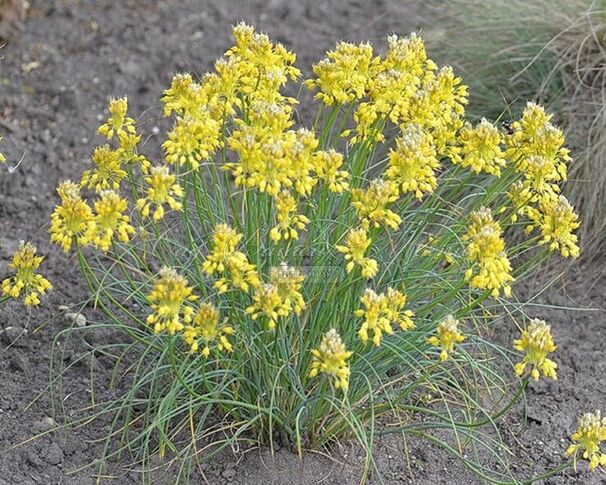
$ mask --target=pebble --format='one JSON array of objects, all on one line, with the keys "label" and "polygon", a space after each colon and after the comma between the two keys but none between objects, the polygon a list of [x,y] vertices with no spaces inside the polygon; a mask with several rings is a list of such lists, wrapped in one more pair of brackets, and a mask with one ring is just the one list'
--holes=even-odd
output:
[{"label": "pebble", "polygon": [[85,316],[80,313],[74,313],[70,312],[65,314],[65,318],[68,323],[74,324],[78,327],[82,327],[86,326],[87,321]]}]

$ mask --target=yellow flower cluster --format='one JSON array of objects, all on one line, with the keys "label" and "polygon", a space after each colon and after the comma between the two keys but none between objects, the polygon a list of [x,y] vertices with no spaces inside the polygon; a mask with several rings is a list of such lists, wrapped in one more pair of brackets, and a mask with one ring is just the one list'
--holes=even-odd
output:
[{"label": "yellow flower cluster", "polygon": [[303,230],[310,221],[306,216],[296,214],[297,208],[297,202],[289,191],[283,190],[274,198],[276,206],[276,214],[277,224],[270,232],[270,238],[277,243],[281,240],[298,239],[298,230]]},{"label": "yellow flower cluster", "polygon": [[388,208],[399,198],[398,185],[394,182],[381,179],[373,179],[366,189],[351,189],[352,204],[356,211],[363,229],[384,226],[394,230],[397,230],[401,222],[400,216]]},{"label": "yellow flower cluster", "polygon": [[82,187],[94,188],[98,193],[104,190],[112,189],[118,191],[122,181],[128,174],[122,169],[120,153],[111,149],[107,144],[94,149],[91,159],[95,167],[92,169],[84,171],[82,175],[81,182]]},{"label": "yellow flower cluster", "polygon": [[128,104],[127,98],[120,98],[118,99],[111,99],[108,106],[108,110],[110,115],[106,122],[98,128],[98,132],[106,137],[106,138],[111,139],[115,136],[120,137],[129,134],[136,134],[134,120],[127,116]]},{"label": "yellow flower cluster", "polygon": [[153,327],[155,333],[160,333],[166,330],[170,336],[184,329],[184,323],[190,323],[194,312],[193,308],[186,303],[197,300],[197,296],[193,294],[193,287],[189,286],[188,282],[186,278],[178,274],[176,270],[168,267],[163,267],[160,271],[154,282],[153,287],[147,298],[151,305],[153,312],[147,317],[146,322]]},{"label": "yellow flower cluster", "polygon": [[389,165],[386,171],[386,177],[395,182],[403,193],[413,193],[419,200],[426,194],[433,192],[437,185],[436,171],[440,166],[435,147],[432,142],[432,136],[418,124],[410,123],[402,127],[400,135],[396,140],[395,149],[391,149],[389,155]]},{"label": "yellow flower cluster", "polygon": [[95,219],[92,210],[80,195],[80,190],[77,184],[70,181],[62,181],[57,190],[61,203],[56,207],[51,216],[50,232],[51,240],[61,246],[65,252],[70,251],[73,242],[80,246],[85,246],[92,243],[95,238]]},{"label": "yellow flower cluster", "polygon": [[327,184],[330,192],[341,193],[349,189],[349,185],[348,180],[350,176],[349,172],[341,169],[343,162],[343,155],[335,150],[332,149],[328,150],[319,150],[314,153],[312,162],[317,176]]},{"label": "yellow flower cluster", "polygon": [[203,272],[209,276],[218,274],[222,276],[213,286],[221,293],[226,292],[230,287],[241,289],[246,292],[252,287],[256,287],[260,285],[260,280],[255,265],[251,264],[245,254],[236,249],[243,236],[230,227],[224,224],[220,224],[215,229],[212,236],[212,250],[206,257],[202,265]]},{"label": "yellow flower cluster", "polygon": [[581,453],[582,458],[589,461],[589,469],[592,470],[599,466],[606,466],[606,453],[602,452],[600,448],[601,443],[606,441],[606,417],[602,417],[600,411],[598,410],[593,413],[586,413],[581,416],[578,421],[578,429],[572,436],[573,443],[567,449],[566,454],[574,457],[575,463],[578,453]]},{"label": "yellow flower cluster", "polygon": [[135,230],[130,223],[130,217],[125,212],[128,206],[127,200],[119,196],[116,192],[110,190],[101,192],[99,199],[94,202],[94,206],[95,214],[94,218],[95,226],[95,235],[93,244],[104,251],[108,251],[116,234],[121,242],[125,243],[129,241],[131,236],[135,234]]},{"label": "yellow flower cluster", "polygon": [[541,372],[544,376],[555,380],[557,377],[556,370],[558,365],[547,357],[550,353],[554,352],[557,348],[553,340],[550,327],[542,320],[534,318],[530,321],[526,329],[522,331],[521,338],[514,341],[514,348],[517,350],[527,352],[522,361],[515,365],[515,371],[518,376],[523,375],[527,365],[531,365],[531,375],[534,380],[538,380]]},{"label": "yellow flower cluster", "polygon": [[331,378],[331,383],[336,389],[340,389],[346,394],[349,387],[350,368],[347,361],[354,353],[347,350],[341,339],[339,333],[334,329],[330,329],[322,338],[321,342],[318,348],[311,351],[312,355],[311,369],[309,373],[309,377],[314,377],[321,373],[325,374]]},{"label": "yellow flower cluster", "polygon": [[469,167],[476,173],[484,172],[499,177],[501,174],[501,169],[506,166],[506,160],[501,145],[502,139],[498,128],[484,118],[474,126],[468,123],[463,126],[459,132],[458,137],[461,143],[459,156],[453,157],[453,162],[459,163],[464,167]]},{"label": "yellow flower cluster", "polygon": [[233,327],[221,324],[219,310],[210,303],[202,303],[194,317],[191,325],[187,325],[183,331],[183,339],[190,347],[192,353],[198,352],[202,348],[201,352],[204,357],[209,357],[211,350],[211,345],[215,345],[218,352],[233,352],[233,346],[228,338],[235,333]]},{"label": "yellow flower cluster", "polygon": [[367,250],[372,243],[372,239],[368,237],[367,231],[363,228],[358,229],[351,229],[348,233],[346,237],[345,245],[337,245],[336,250],[345,255],[346,266],[346,270],[349,274],[356,265],[360,266],[362,276],[367,279],[372,278],[378,273],[378,264],[376,260],[365,256]]},{"label": "yellow flower cluster", "polygon": [[506,296],[511,296],[511,288],[510,284],[514,279],[511,275],[511,266],[505,251],[505,242],[502,236],[502,230],[498,222],[493,219],[490,209],[483,207],[471,214],[467,234],[463,235],[463,240],[467,242],[467,256],[473,266],[466,271],[465,279],[475,288],[491,290],[492,296],[498,297],[501,289]]},{"label": "yellow flower cluster", "polygon": [[270,282],[262,285],[256,289],[253,298],[253,303],[245,310],[256,321],[261,315],[267,319],[267,325],[269,330],[273,330],[277,325],[279,318],[288,316],[293,312],[298,316],[305,308],[306,304],[300,291],[304,280],[304,275],[300,273],[297,269],[289,267],[286,263],[282,263],[279,267],[272,268],[270,272]]},{"label": "yellow flower cluster", "polygon": [[548,243],[551,251],[559,250],[564,257],[575,257],[579,255],[578,241],[573,232],[578,227],[577,216],[568,202],[559,196],[560,190],[559,184],[567,179],[567,165],[571,159],[568,149],[564,147],[565,138],[562,132],[551,123],[551,115],[547,114],[543,108],[534,103],[528,103],[519,121],[513,123],[511,135],[507,136],[505,156],[512,161],[516,170],[524,178],[508,194],[514,206],[513,221],[520,214],[527,216],[531,222],[526,229],[530,233],[535,227],[542,231],[542,243]]},{"label": "yellow flower cluster", "polygon": [[440,360],[442,361],[446,361],[451,353],[453,353],[455,344],[463,342],[465,339],[464,335],[460,333],[458,329],[459,321],[451,315],[447,315],[438,325],[437,330],[437,336],[432,336],[427,339],[427,342],[431,345],[441,347]]},{"label": "yellow flower cluster", "polygon": [[157,221],[163,218],[165,211],[164,205],[167,205],[171,210],[182,211],[182,204],[180,200],[183,195],[183,190],[177,181],[176,176],[170,173],[168,167],[164,165],[151,167],[148,175],[143,178],[148,188],[145,196],[137,200],[136,207],[144,217],[148,217],[153,209],[153,219]]},{"label": "yellow flower cluster", "polygon": [[390,335],[394,333],[392,325],[399,325],[402,330],[408,330],[415,327],[413,320],[414,313],[409,310],[403,310],[406,303],[406,295],[401,292],[390,287],[386,293],[377,294],[374,290],[367,288],[361,298],[361,302],[364,308],[355,311],[355,315],[360,318],[365,318],[358,332],[359,337],[364,344],[369,340],[369,330],[373,333],[372,339],[374,346],[379,346],[383,337],[383,333]]},{"label": "yellow flower cluster", "polygon": [[21,241],[18,249],[13,256],[8,268],[15,271],[15,275],[3,280],[1,286],[3,294],[15,299],[19,298],[23,291],[24,297],[24,306],[36,306],[40,304],[40,297],[53,287],[50,282],[40,274],[36,272],[44,258],[36,255],[37,251],[36,247],[32,243]]}]

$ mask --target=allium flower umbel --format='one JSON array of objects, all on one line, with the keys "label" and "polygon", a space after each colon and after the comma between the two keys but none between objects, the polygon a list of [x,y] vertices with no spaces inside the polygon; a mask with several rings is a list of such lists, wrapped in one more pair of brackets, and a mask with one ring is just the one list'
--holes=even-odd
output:
[{"label": "allium flower umbel", "polygon": [[36,255],[37,250],[35,246],[28,242],[21,241],[18,249],[13,256],[8,268],[15,271],[14,276],[4,279],[1,286],[4,294],[17,300],[23,292],[25,306],[36,306],[40,304],[40,296],[45,294],[52,286],[50,282],[41,275],[36,272],[44,258]]},{"label": "allium flower umbel", "polygon": [[204,357],[209,357],[211,350],[211,346],[214,346],[218,352],[233,352],[233,347],[228,338],[235,333],[233,327],[221,324],[219,310],[210,303],[202,303],[193,319],[192,324],[186,326],[183,332],[183,338],[190,347],[192,353],[198,352],[201,348],[201,352]]},{"label": "allium flower umbel", "polygon": [[64,181],[59,184],[57,189],[61,202],[54,210],[51,216],[51,222],[49,231],[51,236],[51,241],[56,243],[61,246],[64,251],[68,252],[74,242],[80,246],[84,246],[90,244],[94,241],[95,233],[95,225],[94,216],[91,209],[81,197],[78,185],[70,181]]},{"label": "allium flower umbel", "polygon": [[104,251],[108,251],[115,236],[122,242],[126,243],[130,240],[131,236],[135,234],[135,230],[130,223],[130,217],[125,212],[128,207],[128,203],[126,199],[121,197],[115,192],[110,190],[102,192],[99,199],[94,202],[95,218],[95,233],[94,244]]},{"label": "allium flower umbel", "polygon": [[403,127],[400,135],[396,140],[395,149],[391,149],[389,155],[389,165],[385,175],[391,180],[397,183],[402,193],[413,193],[419,200],[426,194],[433,192],[437,185],[436,171],[440,165],[431,135],[419,125],[411,123]]},{"label": "allium flower umbel", "polygon": [[335,150],[332,149],[328,150],[319,150],[314,153],[312,162],[317,176],[327,184],[329,191],[337,193],[341,193],[349,189],[349,185],[348,181],[350,174],[346,170],[342,170],[343,160],[343,155]]},{"label": "allium flower umbel", "polygon": [[573,232],[581,225],[578,221],[578,216],[574,211],[572,206],[564,196],[561,195],[556,198],[543,198],[539,204],[539,208],[533,220],[533,226],[537,225],[541,233],[541,238],[538,244],[544,244],[548,245],[550,251],[558,251],[565,257],[578,257],[580,253],[578,242],[578,238]]},{"label": "allium flower umbel", "polygon": [[441,347],[440,360],[445,362],[454,350],[455,343],[462,343],[465,339],[464,335],[460,333],[458,329],[459,321],[451,315],[447,315],[438,325],[437,330],[437,336],[432,336],[427,339],[428,343],[434,346]]},{"label": "allium flower umbel", "polygon": [[122,180],[127,176],[127,172],[122,169],[120,151],[112,150],[107,144],[94,149],[91,159],[95,167],[82,173],[81,184],[82,187],[94,188],[96,192],[111,189],[118,191]]},{"label": "allium flower umbel", "polygon": [[575,465],[578,454],[580,453],[582,458],[589,461],[589,469],[592,470],[599,466],[606,466],[606,454],[600,448],[601,444],[606,441],[606,417],[602,417],[600,411],[598,409],[593,413],[586,413],[581,416],[578,421],[578,428],[571,438],[573,442],[567,449],[566,454],[574,457]]},{"label": "allium flower umbel", "polygon": [[498,128],[484,118],[480,122],[474,126],[466,123],[459,133],[459,138],[461,142],[461,147],[460,158],[455,157],[455,160],[463,166],[471,168],[475,173],[479,173],[483,172],[497,176],[500,176],[502,168],[507,164],[501,146],[501,136]]},{"label": "allium flower umbel", "polygon": [[365,229],[360,228],[350,230],[346,237],[345,245],[337,245],[335,249],[345,255],[346,265],[346,270],[349,274],[353,270],[355,266],[360,266],[363,277],[368,279],[374,277],[378,271],[378,265],[377,260],[364,256],[373,241],[369,238]]},{"label": "allium flower umbel", "polygon": [[394,230],[398,228],[401,222],[400,216],[388,208],[398,200],[399,195],[398,186],[395,182],[378,179],[374,179],[366,189],[353,189],[351,192],[353,206],[356,210],[361,224],[363,228],[367,229],[371,226],[376,227],[384,226]]},{"label": "allium flower umbel", "polygon": [[160,271],[153,284],[153,287],[147,298],[151,305],[153,312],[147,317],[146,322],[153,327],[155,333],[160,333],[166,330],[170,336],[184,329],[184,323],[190,323],[194,312],[193,308],[187,304],[196,300],[197,296],[193,294],[193,287],[189,286],[187,279],[179,274],[172,268],[164,267]]},{"label": "allium flower umbel", "polygon": [[467,242],[467,255],[473,266],[466,271],[465,279],[475,288],[491,290],[492,296],[497,297],[502,290],[506,297],[511,295],[510,283],[515,279],[511,276],[511,266],[505,251],[505,242],[502,236],[502,230],[498,222],[493,219],[490,209],[483,207],[471,214],[467,234],[463,236],[463,240]]},{"label": "allium flower umbel", "polygon": [[535,381],[539,379],[540,373],[552,379],[557,379],[556,369],[558,364],[546,357],[557,349],[551,334],[551,330],[544,320],[536,319],[531,320],[526,329],[522,331],[521,338],[514,341],[514,348],[519,351],[527,352],[522,360],[515,367],[515,371],[518,376],[524,375],[527,364],[531,366],[531,375]]},{"label": "allium flower umbel", "polygon": [[254,264],[251,264],[245,254],[237,250],[238,245],[243,236],[230,227],[224,224],[218,224],[215,229],[212,236],[212,250],[206,257],[202,265],[203,272],[209,276],[217,274],[222,276],[213,286],[221,293],[227,291],[231,287],[245,291],[249,291],[250,287],[257,287],[260,283],[259,277]]},{"label": "allium flower umbel", "polygon": [[347,351],[337,330],[331,329],[323,336],[319,347],[311,351],[312,357],[311,369],[309,373],[309,377],[314,377],[321,373],[325,374],[331,378],[331,382],[335,389],[341,389],[345,394],[349,386],[350,367],[347,361],[354,353],[350,351]]},{"label": "allium flower umbel", "polygon": [[387,292],[379,294],[372,290],[367,288],[361,298],[361,302],[364,308],[355,311],[356,316],[364,319],[362,324],[358,332],[359,337],[364,344],[369,340],[369,332],[372,332],[372,341],[375,346],[380,346],[384,333],[390,335],[394,333],[392,325],[399,325],[402,330],[407,330],[415,327],[412,317],[415,315],[411,310],[403,310],[406,300],[406,296],[399,291],[392,288],[388,288]]},{"label": "allium flower umbel", "polygon": [[269,276],[270,283],[276,287],[285,307],[292,311],[298,315],[307,307],[301,291],[305,276],[297,269],[289,266],[284,262],[278,266],[271,268]]},{"label": "allium flower umbel", "polygon": [[115,136],[123,135],[127,133],[134,134],[135,132],[134,119],[127,117],[128,104],[127,97],[123,98],[115,99],[111,99],[108,106],[108,110],[110,115],[106,122],[98,128],[98,132],[110,139],[111,139]]},{"label": "allium flower umbel", "polygon": [[155,166],[150,169],[150,173],[144,179],[147,186],[147,191],[145,197],[138,199],[136,205],[144,217],[148,217],[153,209],[153,220],[161,220],[165,212],[164,205],[168,205],[169,208],[176,211],[182,211],[182,204],[180,200],[183,195],[183,190],[177,182],[175,175],[170,174],[167,166]]},{"label": "allium flower umbel", "polygon": [[298,231],[304,229],[309,222],[309,219],[303,215],[296,214],[297,208],[297,202],[290,192],[283,190],[274,199],[275,201],[277,225],[271,229],[270,236],[273,241],[278,242],[281,240],[294,240],[298,239]]},{"label": "allium flower umbel", "polygon": [[267,327],[270,331],[276,328],[279,318],[288,316],[289,312],[289,308],[285,303],[279,292],[278,287],[270,283],[268,284],[263,284],[256,289],[253,298],[253,302],[250,306],[246,308],[246,312],[255,320],[262,316],[267,320]]}]

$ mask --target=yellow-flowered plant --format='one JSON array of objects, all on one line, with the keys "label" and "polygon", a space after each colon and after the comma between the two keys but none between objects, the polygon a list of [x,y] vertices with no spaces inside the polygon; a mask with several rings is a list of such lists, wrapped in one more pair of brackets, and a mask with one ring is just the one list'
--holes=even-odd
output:
[{"label": "yellow-flowered plant", "polygon": [[182,465],[178,481],[186,482],[192,460],[200,460],[198,442],[235,446],[239,439],[289,443],[299,449],[321,447],[340,438],[358,437],[371,456],[372,436],[378,429],[426,436],[458,453],[443,432],[446,428],[475,447],[498,446],[488,454],[502,458],[498,470],[477,462],[482,453],[470,454],[466,461],[488,481],[508,483],[514,472],[508,468],[506,445],[484,430],[515,405],[537,372],[555,377],[555,366],[547,357],[555,348],[548,329],[531,322],[514,348],[526,352],[521,363],[505,372],[508,350],[489,340],[495,326],[526,317],[512,286],[554,251],[573,257],[579,254],[578,218],[560,190],[570,158],[563,136],[542,108],[532,102],[510,131],[485,119],[473,125],[464,117],[468,90],[452,68],[439,66],[428,57],[420,36],[389,36],[385,53],[377,54],[371,45],[342,42],[312,69],[314,75],[303,83],[319,99],[312,126],[300,125],[291,83],[301,78],[294,53],[242,22],[233,28],[234,43],[203,77],[177,73],[161,99],[164,114],[173,121],[161,145],[162,159],[152,160],[142,153],[137,122],[129,116],[126,98],[110,101],[108,120],[98,129],[108,142],[93,152],[93,165],[78,184],[66,181],[59,186],[60,201],[51,218],[51,239],[67,251],[74,249],[97,306],[126,337],[96,351],[128,362],[132,388],[119,403],[109,403],[106,411],[117,414],[111,436],[125,436],[123,448],[149,462],[150,454],[170,449]]},{"label": "yellow-flowered plant", "polygon": [[458,330],[459,321],[451,315],[447,315],[437,326],[437,335],[432,336],[427,339],[428,343],[433,346],[441,347],[440,358],[441,361],[446,361],[454,351],[455,344],[463,342],[465,340],[465,336]]},{"label": "yellow-flowered plant", "polygon": [[14,275],[3,280],[1,286],[3,294],[11,298],[18,299],[23,293],[23,304],[27,307],[40,305],[40,297],[53,287],[51,283],[42,275],[36,272],[45,257],[36,255],[37,249],[32,243],[21,241],[18,249],[12,257],[9,268],[15,272]]},{"label": "yellow-flowered plant", "polygon": [[554,352],[557,348],[553,340],[550,327],[542,320],[534,318],[530,321],[526,329],[522,331],[521,338],[514,341],[514,349],[525,352],[525,356],[515,367],[515,371],[518,376],[523,375],[528,365],[532,368],[530,374],[535,381],[539,379],[541,373],[546,377],[553,379],[557,379],[557,364],[546,356]]},{"label": "yellow-flowered plant", "polygon": [[578,420],[578,429],[572,436],[573,443],[566,449],[566,454],[574,458],[575,468],[578,455],[589,462],[589,469],[592,470],[599,466],[606,467],[606,452],[601,451],[601,446],[602,442],[606,442],[606,417],[601,417],[601,412],[598,410],[593,413],[586,413],[580,416]]}]

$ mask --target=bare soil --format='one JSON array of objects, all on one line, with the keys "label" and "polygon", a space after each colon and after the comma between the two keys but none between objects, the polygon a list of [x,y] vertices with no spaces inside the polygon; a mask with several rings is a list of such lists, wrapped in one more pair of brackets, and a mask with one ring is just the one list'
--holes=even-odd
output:
[{"label": "bare soil", "polygon": [[[104,436],[107,424],[95,423],[71,432],[55,432],[31,439],[53,427],[53,408],[48,390],[52,339],[68,324],[58,306],[79,303],[86,293],[74,261],[48,244],[47,219],[56,201],[54,190],[58,180],[77,176],[88,164],[95,131],[109,97],[128,95],[132,113],[150,136],[149,147],[158,146],[161,140],[153,128],[161,125],[158,98],[176,71],[204,73],[229,45],[230,25],[241,19],[253,22],[299,54],[298,65],[305,70],[339,39],[382,41],[387,34],[430,29],[437,19],[421,15],[424,9],[408,1],[238,0],[32,0],[26,27],[0,54],[0,136],[5,136],[6,155],[12,160],[24,159],[16,171],[0,171],[0,275],[5,273],[7,263],[20,238],[33,240],[48,257],[43,267],[56,288],[39,311],[28,313],[14,303],[0,308],[0,485],[35,484],[95,484],[94,469],[78,469],[101,455],[101,445],[94,440]],[[550,321],[559,347],[557,358],[560,368],[558,381],[530,386],[526,420],[521,409],[502,420],[504,438],[519,444],[514,462],[523,475],[537,473],[560,462],[579,413],[599,408],[606,412],[606,362],[603,351],[606,334],[606,266],[603,261],[590,268],[573,269],[536,301],[532,313]],[[287,449],[252,449],[240,454],[227,453],[205,465],[199,473],[200,484],[354,484],[360,481],[363,458],[356,446],[345,443],[326,454],[307,452],[302,462]],[[386,438],[376,442],[376,462],[381,475],[371,472],[370,483],[469,484],[482,482],[449,455],[423,442]],[[69,387],[63,403],[67,412],[90,403],[90,368],[79,364],[71,369]],[[577,472],[571,471],[545,483],[594,485],[606,482],[605,473],[587,473],[583,463]],[[141,482],[140,472],[117,462],[104,477],[107,483],[129,484]],[[60,354],[67,364],[83,350],[74,340]],[[101,379],[111,371],[100,358],[95,371]],[[153,483],[174,483],[169,472],[157,476]],[[524,282],[524,291],[532,291],[534,282]],[[515,336],[504,334],[499,337],[511,341]],[[562,308],[545,308],[544,303]],[[590,308],[580,312],[569,308]]]}]

